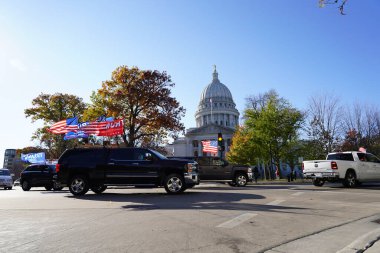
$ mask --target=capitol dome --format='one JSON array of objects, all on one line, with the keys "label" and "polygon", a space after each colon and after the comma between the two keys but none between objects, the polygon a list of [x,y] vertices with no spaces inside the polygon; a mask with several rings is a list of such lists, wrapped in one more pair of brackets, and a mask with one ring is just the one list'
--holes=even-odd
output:
[{"label": "capitol dome", "polygon": [[218,73],[214,70],[212,82],[208,85],[206,87],[201,94],[200,103],[205,102],[203,101],[208,101],[213,98],[217,98],[230,101],[231,102],[233,102],[232,96],[230,91],[227,87],[227,86],[221,83],[218,78]]},{"label": "capitol dome", "polygon": [[230,91],[227,86],[220,82],[218,78],[218,73],[214,65],[214,71],[212,75],[213,78],[211,83],[205,87],[201,94],[200,100],[197,111],[195,116],[196,120],[197,127],[213,124],[234,128],[238,125],[239,113],[233,100],[232,95]]}]

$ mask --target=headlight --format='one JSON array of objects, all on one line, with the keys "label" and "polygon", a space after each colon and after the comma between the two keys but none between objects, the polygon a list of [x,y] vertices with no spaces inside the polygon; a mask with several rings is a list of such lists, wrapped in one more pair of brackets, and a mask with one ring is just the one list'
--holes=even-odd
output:
[{"label": "headlight", "polygon": [[187,163],[185,166],[185,171],[188,173],[192,173],[194,170],[196,166],[195,164],[191,163]]}]

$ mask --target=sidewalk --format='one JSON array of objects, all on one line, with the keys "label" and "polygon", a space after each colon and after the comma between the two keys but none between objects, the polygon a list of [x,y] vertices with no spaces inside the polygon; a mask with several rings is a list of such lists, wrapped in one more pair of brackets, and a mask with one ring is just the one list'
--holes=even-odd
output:
[{"label": "sidewalk", "polygon": [[372,253],[376,253],[380,252],[380,241],[378,241],[380,237],[380,224],[373,221],[380,219],[380,215],[374,215],[330,228],[324,230],[311,235],[300,238],[267,250],[265,253],[302,253],[306,252],[311,253],[318,253],[322,252],[327,253],[357,253],[361,252]]},{"label": "sidewalk", "polygon": [[[288,180],[286,179],[276,179],[274,180],[258,180],[257,185],[262,185],[279,184],[283,185],[286,184],[312,184],[312,181],[309,179],[299,179],[292,181],[288,182]],[[249,183],[252,185],[254,185],[256,184],[254,181]]]}]

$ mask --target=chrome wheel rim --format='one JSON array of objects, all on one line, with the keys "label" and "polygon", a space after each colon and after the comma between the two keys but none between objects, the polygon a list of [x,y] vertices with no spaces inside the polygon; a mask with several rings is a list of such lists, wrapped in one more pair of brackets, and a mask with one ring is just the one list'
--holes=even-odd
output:
[{"label": "chrome wheel rim", "polygon": [[237,183],[241,186],[245,185],[247,181],[245,177],[246,176],[240,175],[237,177]]},{"label": "chrome wheel rim", "polygon": [[77,178],[73,180],[71,184],[71,188],[73,192],[78,193],[82,192],[84,188],[85,183],[84,182],[82,179],[78,178]]},{"label": "chrome wheel rim", "polygon": [[180,191],[182,187],[182,183],[181,179],[180,179],[177,177],[173,177],[168,180],[167,186],[170,192],[176,192]]},{"label": "chrome wheel rim", "polygon": [[350,173],[347,177],[347,181],[349,186],[354,186],[355,185],[355,181],[356,181],[354,176],[351,174]]}]

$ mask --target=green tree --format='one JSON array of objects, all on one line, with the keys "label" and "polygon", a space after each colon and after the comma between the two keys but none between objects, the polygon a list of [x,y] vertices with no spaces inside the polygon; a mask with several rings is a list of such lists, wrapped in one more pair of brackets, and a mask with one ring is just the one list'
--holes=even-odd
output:
[{"label": "green tree", "polygon": [[[271,164],[272,160],[280,168],[280,161],[287,161],[290,157],[291,150],[295,150],[295,144],[298,137],[298,131],[301,127],[304,117],[303,113],[290,105],[288,101],[280,97],[273,89],[263,95],[252,97],[248,99],[248,107],[244,113],[245,123],[244,121],[243,132],[236,132],[245,136],[245,138],[240,137],[240,143],[236,146],[232,145],[230,153],[237,157],[239,154],[243,157],[253,156],[253,160],[259,159]],[[234,135],[233,144],[237,141]],[[237,149],[239,146],[244,148]]]},{"label": "green tree", "polygon": [[76,116],[80,117],[83,113],[86,107],[86,105],[81,98],[74,95],[58,93],[52,95],[42,93],[32,100],[32,107],[25,109],[24,114],[25,112],[26,117],[31,117],[32,123],[38,120],[42,120],[44,124],[42,128],[38,128],[31,138],[34,140],[39,140],[42,147],[47,148],[48,157],[53,158],[58,158],[65,149],[75,146],[79,142],[76,140],[71,140],[67,141],[63,140],[63,135],[53,134],[47,131],[51,125],[61,120]]},{"label": "green tree", "polygon": [[185,110],[176,99],[172,97],[170,88],[176,85],[171,81],[171,77],[165,72],[146,70],[141,70],[136,67],[119,66],[112,74],[111,80],[103,81],[102,86],[94,96],[93,103],[88,109],[95,111],[101,109],[109,115],[116,117],[120,117],[124,119],[124,125],[125,133],[123,137],[125,145],[130,147],[137,146],[156,146],[168,137],[175,137],[180,131],[184,131],[184,126],[180,121],[185,114]]}]

